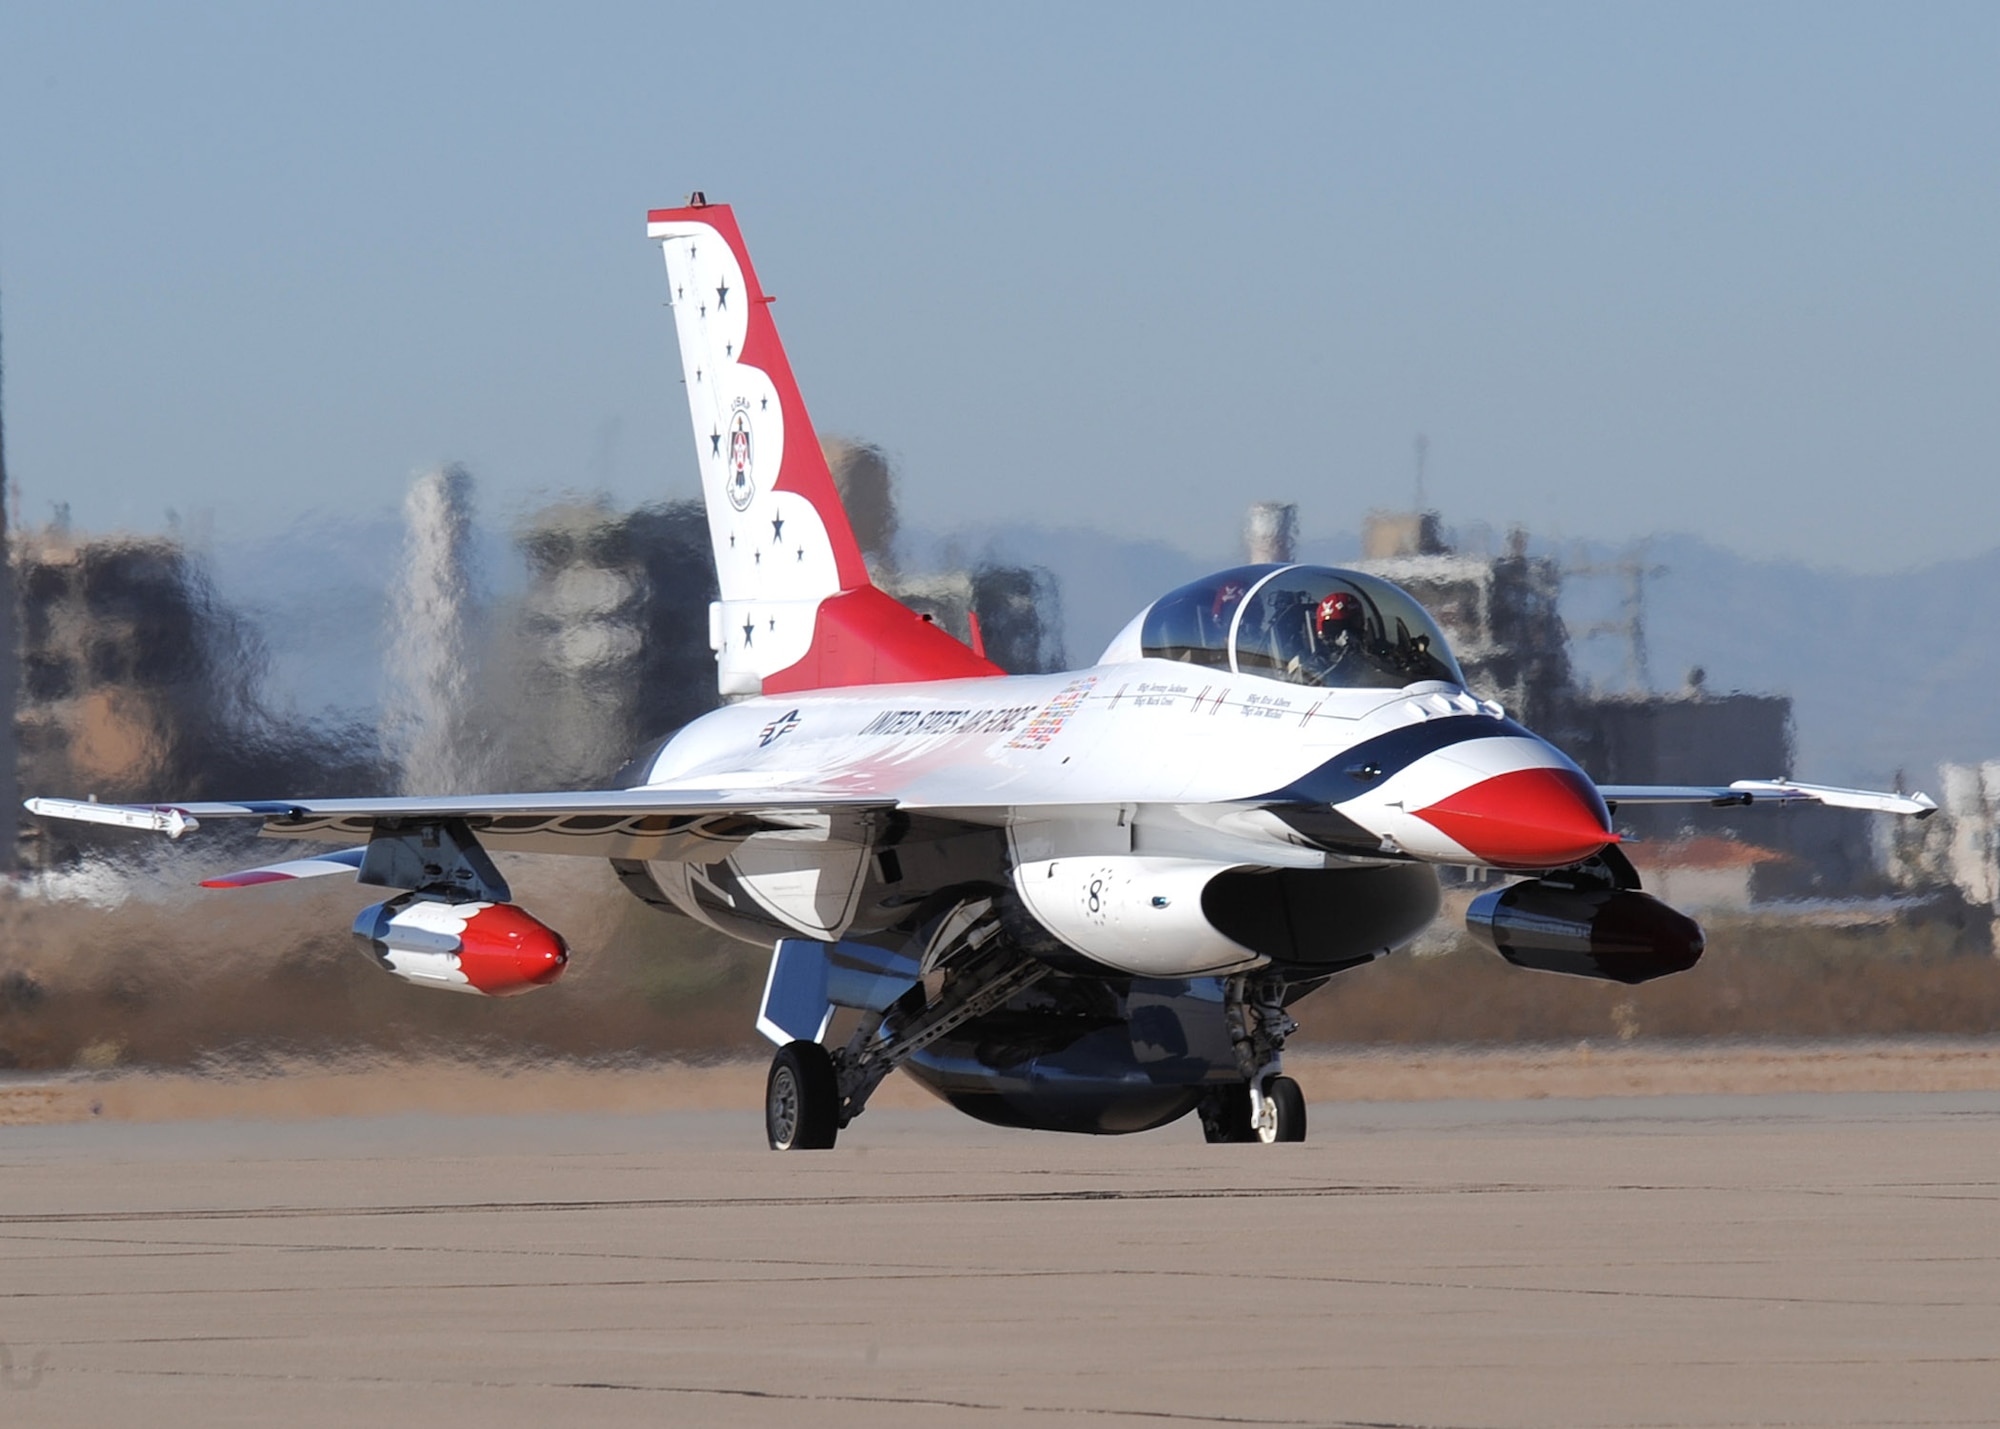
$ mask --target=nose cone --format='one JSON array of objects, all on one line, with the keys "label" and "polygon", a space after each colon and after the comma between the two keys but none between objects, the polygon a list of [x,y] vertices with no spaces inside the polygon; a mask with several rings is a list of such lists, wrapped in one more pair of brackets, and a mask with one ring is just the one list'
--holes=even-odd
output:
[{"label": "nose cone", "polygon": [[1415,816],[1493,867],[1544,870],[1584,860],[1619,838],[1610,827],[1608,809],[1594,786],[1574,769],[1544,766],[1515,769],[1476,781],[1429,805],[1413,810]]}]

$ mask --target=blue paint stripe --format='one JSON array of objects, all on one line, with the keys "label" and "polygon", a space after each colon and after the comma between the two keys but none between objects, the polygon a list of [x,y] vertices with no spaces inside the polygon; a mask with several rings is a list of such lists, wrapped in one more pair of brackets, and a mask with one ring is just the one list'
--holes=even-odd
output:
[{"label": "blue paint stripe", "polygon": [[[1387,780],[1421,758],[1445,748],[1478,739],[1516,737],[1540,740],[1527,729],[1510,719],[1479,715],[1460,715],[1420,721],[1361,742],[1277,790],[1256,797],[1255,803],[1337,805]],[[1372,768],[1376,773],[1364,776],[1360,771]]]}]

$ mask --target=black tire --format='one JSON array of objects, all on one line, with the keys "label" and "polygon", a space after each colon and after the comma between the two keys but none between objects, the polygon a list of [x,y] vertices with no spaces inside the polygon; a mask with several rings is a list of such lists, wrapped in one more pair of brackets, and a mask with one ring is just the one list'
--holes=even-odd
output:
[{"label": "black tire", "polygon": [[1235,1083],[1212,1088],[1205,1096],[1199,1112],[1206,1142],[1212,1144],[1235,1144],[1256,1142],[1258,1138],[1252,1124],[1248,1083]]},{"label": "black tire", "polygon": [[773,1150],[805,1150],[833,1148],[839,1128],[839,1091],[831,1055],[817,1042],[796,1040],[782,1047],[774,1056],[767,1080],[766,1123],[768,1143]]},{"label": "black tire", "polygon": [[1276,1076],[1266,1084],[1264,1093],[1267,1104],[1275,1114],[1268,1129],[1260,1127],[1258,1139],[1274,1142],[1302,1142],[1306,1139],[1307,1125],[1306,1103],[1299,1085],[1290,1077]]}]

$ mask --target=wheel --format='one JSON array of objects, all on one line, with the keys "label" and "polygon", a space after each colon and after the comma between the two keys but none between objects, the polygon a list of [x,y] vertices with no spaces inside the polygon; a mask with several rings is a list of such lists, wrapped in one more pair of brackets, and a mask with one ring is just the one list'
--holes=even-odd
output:
[{"label": "wheel", "polygon": [[1212,1144],[1253,1143],[1257,1138],[1252,1123],[1248,1083],[1234,1083],[1211,1089],[1203,1099],[1199,1113],[1206,1141]]},{"label": "wheel", "polygon": [[767,1081],[766,1122],[768,1142],[772,1150],[828,1149],[834,1146],[838,1130],[839,1096],[837,1079],[830,1053],[817,1042],[796,1040],[782,1047],[773,1058]]},{"label": "wheel", "polygon": [[1303,1142],[1306,1138],[1306,1104],[1297,1082],[1289,1077],[1279,1076],[1270,1079],[1264,1089],[1263,1112],[1255,1127],[1256,1139],[1267,1144],[1281,1142]]}]

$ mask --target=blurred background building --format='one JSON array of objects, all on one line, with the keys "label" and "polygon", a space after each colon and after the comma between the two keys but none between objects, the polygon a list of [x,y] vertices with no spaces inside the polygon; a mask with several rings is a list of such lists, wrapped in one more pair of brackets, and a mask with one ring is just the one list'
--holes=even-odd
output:
[{"label": "blurred background building", "polygon": [[9,876],[17,866],[21,819],[16,714],[18,703],[18,604],[15,596],[10,531],[15,521],[14,490],[8,476],[6,462],[4,333],[0,333],[0,880]]},{"label": "blurred background building", "polygon": [[494,623],[511,649],[488,662],[483,687],[494,709],[508,712],[495,734],[503,754],[498,779],[512,789],[603,787],[643,744],[661,737],[717,705],[714,659],[707,644],[709,602],[717,596],[706,519],[698,503],[680,503],[620,512],[601,504],[560,504],[533,514],[517,534],[516,545],[527,566],[527,584],[514,611]]},{"label": "blurred background building", "polygon": [[831,437],[821,444],[874,582],[908,606],[931,619],[969,645],[982,645],[988,658],[1010,673],[1032,673],[1062,669],[1068,664],[1062,637],[1062,596],[1055,577],[1045,568],[992,561],[975,562],[922,572],[904,570],[894,555],[898,521],[892,464],[878,445]]},{"label": "blurred background building", "polygon": [[[270,715],[261,702],[259,644],[248,624],[216,602],[197,562],[171,537],[89,537],[73,532],[61,516],[43,528],[11,528],[8,551],[20,676],[10,724],[17,743],[13,772],[17,789],[114,800],[149,800],[361,792],[384,777],[378,750],[351,730],[314,728]],[[27,869],[46,869],[68,861],[95,836],[84,826],[21,819],[12,812],[16,862]]]}]

